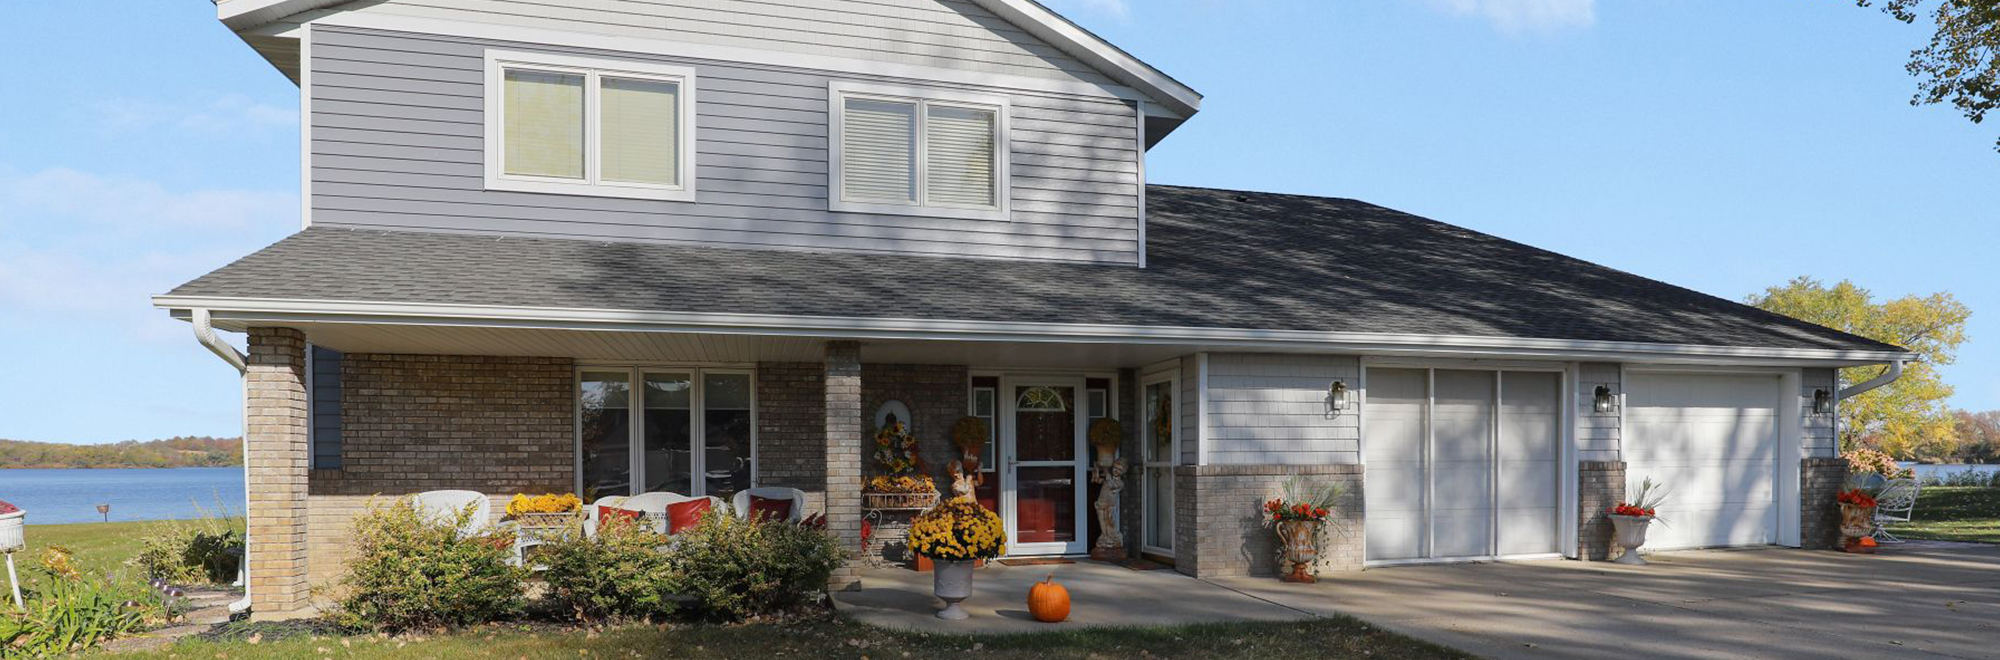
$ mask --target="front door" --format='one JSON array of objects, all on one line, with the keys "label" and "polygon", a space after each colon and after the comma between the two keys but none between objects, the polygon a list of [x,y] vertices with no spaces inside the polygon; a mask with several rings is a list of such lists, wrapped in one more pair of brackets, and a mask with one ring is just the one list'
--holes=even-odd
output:
[{"label": "front door", "polygon": [[1082,462],[1086,415],[1078,408],[1084,383],[1081,379],[1008,379],[1003,383],[1002,447],[1003,479],[1001,515],[1008,525],[1009,555],[1076,554],[1086,552],[1084,496],[1087,490],[1087,476]]}]

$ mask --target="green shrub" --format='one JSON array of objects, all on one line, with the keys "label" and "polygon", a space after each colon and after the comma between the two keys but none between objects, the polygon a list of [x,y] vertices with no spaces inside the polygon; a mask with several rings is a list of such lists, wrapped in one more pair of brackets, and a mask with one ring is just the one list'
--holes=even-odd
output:
[{"label": "green shrub", "polygon": [[676,606],[667,555],[659,550],[668,539],[630,519],[614,516],[605,519],[594,539],[573,533],[560,540],[538,547],[537,562],[547,568],[542,576],[548,584],[547,603],[559,611],[572,614],[581,621],[593,621],[614,618],[653,618],[671,614]]},{"label": "green shrub", "polygon": [[512,534],[491,532],[461,537],[457,530],[474,514],[470,505],[453,520],[428,520],[408,500],[399,498],[388,505],[371,505],[369,511],[355,520],[354,533],[358,553],[349,563],[337,620],[348,627],[381,630],[406,630],[475,624],[517,615],[523,605],[525,570],[509,565],[512,554]]},{"label": "green shrub", "polygon": [[243,544],[241,519],[205,517],[193,520],[164,521],[153,525],[140,541],[140,552],[130,561],[148,578],[158,578],[177,585],[233,582],[240,558],[228,551]]},{"label": "green shrub", "polygon": [[42,552],[42,574],[39,579],[31,578],[23,585],[24,609],[16,612],[10,602],[0,606],[0,658],[37,658],[58,656],[88,649],[113,638],[140,630],[163,614],[141,584],[123,579],[120,575],[100,575],[78,571],[70,566],[67,551],[53,546]]},{"label": "green shrub", "polygon": [[675,536],[673,550],[667,554],[669,571],[674,581],[674,593],[691,598],[705,617],[734,620],[784,611],[813,602],[822,595],[833,571],[850,555],[823,531],[787,522],[750,522],[712,510],[698,526]]}]

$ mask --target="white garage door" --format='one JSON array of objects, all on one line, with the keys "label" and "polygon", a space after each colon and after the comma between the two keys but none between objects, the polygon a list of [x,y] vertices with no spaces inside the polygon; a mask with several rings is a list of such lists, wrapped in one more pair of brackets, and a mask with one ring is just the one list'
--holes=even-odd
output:
[{"label": "white garage door", "polygon": [[1556,373],[1465,370],[1370,368],[1363,449],[1367,472],[1364,492],[1366,559],[1372,561],[1477,558],[1557,553],[1561,400],[1561,375]]},{"label": "white garage door", "polygon": [[1693,548],[1777,543],[1776,469],[1779,432],[1779,377],[1766,375],[1658,373],[1632,372],[1627,375],[1626,436],[1622,444],[1630,489],[1648,476],[1673,488],[1660,513],[1667,525],[1654,524],[1648,534],[1648,549]]}]

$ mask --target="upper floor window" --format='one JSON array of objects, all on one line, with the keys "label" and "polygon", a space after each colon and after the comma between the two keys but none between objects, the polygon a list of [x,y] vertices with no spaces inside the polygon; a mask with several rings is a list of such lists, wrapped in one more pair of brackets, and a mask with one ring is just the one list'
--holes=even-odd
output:
[{"label": "upper floor window", "polygon": [[838,212],[889,213],[976,219],[1006,219],[1008,210],[1007,100],[1002,97],[890,86],[837,82],[830,85],[830,105],[833,118],[831,210]]},{"label": "upper floor window", "polygon": [[694,200],[693,153],[695,76],[692,69],[666,65],[526,53],[486,51],[486,185],[487,189],[687,201]]}]

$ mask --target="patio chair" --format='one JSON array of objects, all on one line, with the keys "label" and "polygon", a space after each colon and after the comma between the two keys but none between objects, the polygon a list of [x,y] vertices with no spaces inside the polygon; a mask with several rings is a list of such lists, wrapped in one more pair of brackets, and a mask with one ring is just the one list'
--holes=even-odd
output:
[{"label": "patio chair", "polygon": [[599,506],[606,506],[618,508],[625,508],[624,504],[630,496],[604,496],[585,506],[585,517],[584,530],[587,538],[595,538],[599,524]]},{"label": "patio chair", "polygon": [[1920,483],[1912,478],[1889,480],[1876,497],[1877,506],[1874,518],[1875,528],[1872,535],[1879,543],[1901,543],[1904,541],[1887,532],[1887,524],[1910,522],[1920,490]]},{"label": "patio chair", "polygon": [[787,499],[793,502],[786,522],[799,522],[805,517],[806,501],[805,493],[799,489],[784,487],[756,487],[737,492],[732,500],[732,507],[736,516],[743,519],[749,519],[749,512],[752,496],[770,499]]},{"label": "patio chair", "polygon": [[421,492],[411,496],[412,503],[421,515],[432,521],[453,521],[469,506],[475,506],[471,516],[458,530],[461,536],[469,536],[477,533],[491,524],[491,502],[483,493],[465,490],[440,490]]}]

